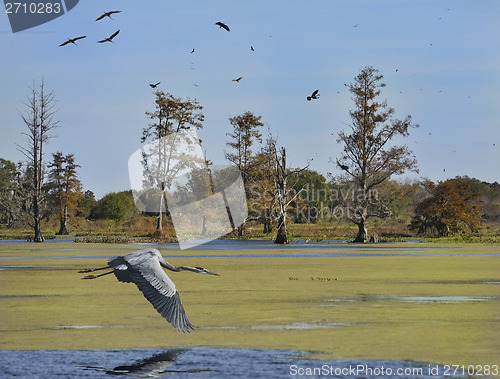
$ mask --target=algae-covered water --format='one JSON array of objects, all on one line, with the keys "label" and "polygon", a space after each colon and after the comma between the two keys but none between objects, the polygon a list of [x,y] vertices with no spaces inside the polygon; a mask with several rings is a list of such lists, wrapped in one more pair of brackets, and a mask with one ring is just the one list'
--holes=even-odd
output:
[{"label": "algae-covered water", "polygon": [[[460,369],[491,370],[484,377],[492,377],[499,363],[500,339],[500,247],[493,245],[437,245],[417,243],[358,245],[328,241],[317,244],[297,244],[278,248],[266,241],[238,242],[222,241],[182,251],[169,244],[154,244],[170,262],[177,265],[203,266],[222,275],[217,277],[188,273],[168,273],[178,288],[187,315],[197,329],[189,334],[180,334],[159,316],[134,285],[119,283],[112,275],[89,281],[82,281],[78,269],[104,266],[110,257],[145,248],[144,244],[126,245],[88,244],[61,242],[0,244],[0,363],[5,377],[91,377],[124,374],[115,367],[140,365],[152,357],[174,349],[177,353],[174,365],[165,368],[164,378],[179,375],[193,377],[299,377],[314,373],[325,374],[320,368],[365,366],[372,368],[420,367],[429,370],[415,377],[435,377],[435,368],[454,367],[458,376]],[[361,377],[392,377],[376,370],[379,375]]]}]

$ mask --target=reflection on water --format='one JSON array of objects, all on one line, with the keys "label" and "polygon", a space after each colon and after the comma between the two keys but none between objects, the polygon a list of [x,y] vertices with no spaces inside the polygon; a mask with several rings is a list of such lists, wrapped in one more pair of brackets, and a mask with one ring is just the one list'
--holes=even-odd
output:
[{"label": "reflection on water", "polygon": [[[309,352],[257,349],[222,349],[198,347],[188,349],[180,348],[165,350],[142,349],[132,350],[71,351],[67,350],[43,351],[0,351],[0,372],[6,377],[39,378],[104,378],[110,375],[143,378],[161,377],[166,378],[264,378],[321,377],[340,378],[355,377],[371,379],[383,377],[407,379],[444,377],[444,366],[430,363],[410,361],[382,360],[312,360]],[[462,378],[463,376],[446,375],[446,378]],[[381,377],[381,369],[385,373]]]},{"label": "reflection on water", "polygon": [[167,369],[167,367],[173,366],[178,356],[187,349],[171,349],[137,361],[129,365],[123,365],[108,369],[102,367],[88,366],[79,367],[83,370],[98,372],[103,372],[108,375],[124,376],[138,378],[155,378],[166,373],[195,373],[211,371],[198,369],[192,370],[177,370]]}]

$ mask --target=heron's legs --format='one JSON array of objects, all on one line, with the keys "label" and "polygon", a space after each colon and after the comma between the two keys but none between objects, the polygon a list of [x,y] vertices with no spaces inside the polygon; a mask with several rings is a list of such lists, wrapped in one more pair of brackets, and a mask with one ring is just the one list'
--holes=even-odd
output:
[{"label": "heron's legs", "polygon": [[108,269],[111,267],[107,266],[106,267],[96,268],[92,268],[84,269],[77,272],[79,273],[85,273],[92,272],[100,270]]},{"label": "heron's legs", "polygon": [[[83,279],[93,279],[101,277],[105,275],[106,275],[110,274],[114,272],[114,270],[98,275],[88,275],[82,278]],[[97,270],[99,269],[94,269],[94,271]],[[107,268],[109,268],[108,266]]]}]

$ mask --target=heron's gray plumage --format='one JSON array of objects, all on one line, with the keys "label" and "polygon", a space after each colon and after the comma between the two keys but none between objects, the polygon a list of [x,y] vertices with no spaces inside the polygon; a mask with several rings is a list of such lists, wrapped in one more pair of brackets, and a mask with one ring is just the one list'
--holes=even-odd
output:
[{"label": "heron's gray plumage", "polygon": [[144,296],[154,307],[158,312],[164,318],[180,331],[185,332],[194,329],[193,325],[189,322],[174,283],[167,275],[160,264],[161,255],[159,251],[155,249],[146,249],[114,258],[109,261],[109,267],[113,268],[116,278],[121,282],[129,283],[130,282],[135,283]]},{"label": "heron's gray plumage", "polygon": [[110,259],[105,267],[83,269],[78,273],[89,273],[104,270],[108,271],[98,275],[86,275],[81,279],[95,279],[113,273],[120,282],[129,283],[134,283],[162,317],[172,324],[179,332],[187,332],[194,329],[193,325],[188,320],[175,285],[165,272],[163,268],[176,272],[185,271],[189,271],[200,274],[205,274],[219,276],[219,274],[205,269],[201,267],[179,266],[172,265],[163,258],[157,249],[145,249]]}]

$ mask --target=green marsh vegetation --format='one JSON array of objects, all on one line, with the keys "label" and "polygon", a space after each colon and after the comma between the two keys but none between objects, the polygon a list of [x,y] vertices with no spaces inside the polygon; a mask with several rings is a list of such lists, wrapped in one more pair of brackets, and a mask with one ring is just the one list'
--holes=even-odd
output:
[{"label": "green marsh vegetation", "polygon": [[[212,251],[208,250],[170,251],[160,249],[167,260],[175,264],[203,266],[219,273],[220,277],[197,275],[186,272],[169,274],[176,284],[190,321],[198,328],[190,334],[180,334],[159,316],[134,285],[120,283],[111,275],[91,281],[83,281],[77,271],[83,268],[103,266],[109,257],[144,248],[133,244],[52,243],[3,243],[0,247],[1,260],[0,285],[1,349],[93,349],[158,348],[181,346],[240,347],[304,350],[315,352],[317,358],[407,359],[452,364],[494,364],[500,347],[500,259],[487,254],[499,254],[499,245],[402,243],[386,245],[361,245],[344,249],[293,249],[251,250],[251,254],[262,254],[262,258],[203,258],[198,255],[248,254],[249,250]],[[269,253],[289,255],[323,253],[363,253],[363,256],[269,258],[264,255]],[[96,256],[85,259],[70,256]],[[31,256],[29,260],[14,257]],[[395,254],[391,256],[379,256],[384,253]]]}]

